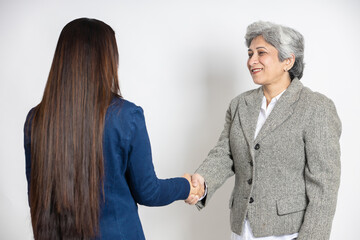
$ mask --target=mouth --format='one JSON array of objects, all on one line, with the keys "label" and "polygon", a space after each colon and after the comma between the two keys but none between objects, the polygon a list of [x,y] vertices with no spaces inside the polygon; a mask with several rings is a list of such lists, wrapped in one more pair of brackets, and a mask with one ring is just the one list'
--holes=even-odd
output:
[{"label": "mouth", "polygon": [[250,70],[252,74],[256,74],[262,71],[264,69],[262,68],[254,68]]}]

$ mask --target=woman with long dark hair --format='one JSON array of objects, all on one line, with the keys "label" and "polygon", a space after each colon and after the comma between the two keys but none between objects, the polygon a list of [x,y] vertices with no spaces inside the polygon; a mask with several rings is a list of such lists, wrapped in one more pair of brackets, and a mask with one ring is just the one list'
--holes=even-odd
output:
[{"label": "woman with long dark hair", "polygon": [[137,203],[149,206],[160,206],[169,204],[176,200],[184,200],[196,190],[190,187],[188,175],[183,178],[175,178],[163,180],[157,178],[152,163],[151,150],[142,109],[121,97],[118,82],[118,54],[114,30],[105,23],[94,19],[81,18],[66,24],[60,35],[42,100],[38,105],[29,112],[24,129],[24,139],[29,200],[34,238],[38,240],[73,239],[145,239],[137,211]]}]

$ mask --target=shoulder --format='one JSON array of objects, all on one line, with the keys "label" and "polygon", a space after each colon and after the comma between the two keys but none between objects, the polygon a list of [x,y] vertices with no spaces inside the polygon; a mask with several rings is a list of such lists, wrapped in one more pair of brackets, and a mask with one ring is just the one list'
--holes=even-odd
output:
[{"label": "shoulder", "polygon": [[124,112],[129,113],[138,111],[142,112],[143,111],[141,107],[132,102],[122,98],[118,97],[114,97],[111,102],[109,106],[108,111],[113,112],[113,111],[115,112],[119,110],[123,111]]},{"label": "shoulder", "polygon": [[304,87],[300,97],[303,99],[303,106],[306,106],[308,108],[307,115],[310,120],[309,123],[313,122],[317,125],[323,125],[320,127],[324,127],[335,126],[336,130],[341,132],[341,121],[338,115],[334,102],[328,97],[321,93],[313,91],[307,87]]},{"label": "shoulder", "polygon": [[117,118],[123,120],[130,120],[137,116],[142,115],[143,115],[143,109],[139,106],[132,102],[115,96],[108,108],[107,113],[107,117]]},{"label": "shoulder", "polygon": [[139,106],[134,103],[129,101],[122,98],[115,97],[112,101],[108,108],[106,115],[106,129],[117,129],[122,132],[126,132],[130,134],[131,131],[140,126],[145,126],[145,119],[143,109]]},{"label": "shoulder", "polygon": [[255,95],[253,94],[257,94],[260,89],[261,88],[257,88],[255,89],[249,90],[242,93],[238,95],[234,98],[232,99],[231,103],[233,103],[243,100],[245,97]]},{"label": "shoulder", "polygon": [[34,106],[36,107],[31,108],[26,117],[25,125],[26,124],[29,122],[31,122],[34,117],[34,115],[38,106]]},{"label": "shoulder", "polygon": [[309,88],[304,86],[300,97],[303,101],[305,101],[308,107],[315,109],[324,109],[322,110],[331,109],[335,109],[335,107],[334,103],[330,98],[323,94],[318,92],[313,91]]},{"label": "shoulder", "polygon": [[315,137],[318,139],[339,138],[341,134],[342,128],[342,124],[336,109],[334,102],[328,97],[321,93],[313,91],[307,87],[304,87],[300,97],[303,101],[301,105],[302,105],[304,109],[308,109],[304,113],[305,120],[306,124],[305,133],[309,134],[309,136]]},{"label": "shoulder", "polygon": [[229,108],[232,111],[236,110],[236,109],[245,104],[246,100],[247,99],[251,101],[253,101],[258,98],[261,91],[261,87],[255,89],[249,90],[238,95],[234,98],[231,100]]}]

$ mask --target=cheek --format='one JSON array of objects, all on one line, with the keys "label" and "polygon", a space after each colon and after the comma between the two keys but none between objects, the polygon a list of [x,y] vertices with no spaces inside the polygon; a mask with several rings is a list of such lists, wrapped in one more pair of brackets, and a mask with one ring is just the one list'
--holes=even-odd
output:
[{"label": "cheek", "polygon": [[259,58],[259,62],[264,66],[268,67],[272,65],[271,63],[271,59],[268,57],[264,56],[264,57]]},{"label": "cheek", "polygon": [[261,62],[264,67],[268,69],[277,70],[280,66],[279,62],[280,63],[277,59],[273,59],[269,57],[265,57],[261,59]]}]

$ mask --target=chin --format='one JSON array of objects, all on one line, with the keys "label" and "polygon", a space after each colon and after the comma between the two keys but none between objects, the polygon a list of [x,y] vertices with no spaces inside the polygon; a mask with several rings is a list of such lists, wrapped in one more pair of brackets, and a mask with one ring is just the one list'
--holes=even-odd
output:
[{"label": "chin", "polygon": [[258,85],[264,85],[265,83],[266,82],[262,79],[256,78],[253,77],[253,82]]}]

